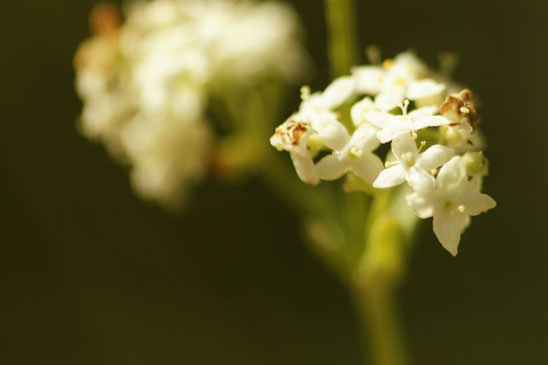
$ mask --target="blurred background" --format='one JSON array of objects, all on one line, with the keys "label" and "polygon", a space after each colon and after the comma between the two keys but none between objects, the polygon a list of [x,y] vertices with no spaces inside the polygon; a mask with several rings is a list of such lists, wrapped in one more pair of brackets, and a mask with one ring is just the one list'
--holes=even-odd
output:
[{"label": "blurred background", "polygon": [[[95,0],[21,0],[4,2],[0,27],[4,38],[0,63],[2,72],[0,142],[0,283],[1,363],[12,364],[360,364],[362,360],[353,309],[345,289],[307,249],[301,239],[299,219],[256,180],[230,187],[211,180],[195,191],[194,197],[183,213],[172,215],[153,205],[143,203],[132,193],[125,170],[113,162],[101,146],[90,143],[78,134],[74,124],[82,106],[74,92],[72,58],[78,43],[88,36],[88,16]],[[433,66],[440,50],[456,51],[462,59],[454,78],[470,86],[482,99],[483,130],[487,138],[491,170],[485,189],[500,205],[490,213],[476,218],[464,237],[460,255],[453,259],[435,240],[428,222],[421,231],[420,242],[410,261],[408,278],[401,289],[401,311],[415,364],[539,364],[548,362],[548,268],[547,195],[548,77],[548,3],[544,1],[475,1],[445,2],[425,0],[387,2],[358,0],[361,45],[378,44],[387,58],[412,47]],[[322,1],[293,0],[307,30],[308,44],[317,66],[312,88],[323,88],[328,81]],[[287,114],[296,106],[297,99],[287,106]]]}]

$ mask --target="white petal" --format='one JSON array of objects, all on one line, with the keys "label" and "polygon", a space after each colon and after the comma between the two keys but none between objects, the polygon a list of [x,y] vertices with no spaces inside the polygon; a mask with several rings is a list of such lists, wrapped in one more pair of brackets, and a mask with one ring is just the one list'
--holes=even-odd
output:
[{"label": "white petal", "polygon": [[496,207],[496,201],[488,195],[475,192],[470,192],[463,194],[461,202],[465,209],[465,213],[469,215],[475,216],[487,211]]},{"label": "white petal", "polygon": [[311,118],[311,124],[313,129],[317,131],[323,143],[328,147],[335,150],[341,150],[349,142],[350,137],[345,127],[339,122],[334,114],[326,111],[321,111]]},{"label": "white petal", "polygon": [[350,100],[353,96],[355,92],[355,82],[354,78],[350,77],[340,77],[332,82],[322,94],[321,99],[323,106],[329,109],[335,109],[346,102]]},{"label": "white petal", "polygon": [[410,169],[407,175],[407,180],[409,184],[412,189],[418,192],[426,193],[430,193],[434,191],[435,187],[435,180],[433,176],[424,169],[418,169],[414,167]]},{"label": "white petal", "polygon": [[393,139],[391,147],[392,151],[398,160],[403,163],[409,161],[409,157],[414,161],[418,155],[418,150],[415,142],[410,133],[405,133]]},{"label": "white petal", "polygon": [[409,78],[414,78],[422,76],[428,72],[428,68],[412,51],[408,51],[400,54],[394,59],[392,67],[390,70],[390,73],[397,74],[402,77]]},{"label": "white petal", "polygon": [[368,122],[366,115],[368,112],[377,110],[377,108],[373,101],[370,97],[366,97],[360,101],[353,106],[351,110],[351,114],[352,120],[355,126],[359,126],[363,124]]},{"label": "white petal", "polygon": [[402,135],[410,132],[410,129],[407,123],[403,123],[394,124],[377,132],[377,136],[381,143],[386,143]]},{"label": "white petal", "polygon": [[442,167],[438,175],[437,179],[437,183],[438,187],[444,190],[453,190],[460,186],[468,179],[466,174],[465,167],[460,156],[455,156],[447,163]]},{"label": "white petal", "polygon": [[414,100],[432,96],[440,94],[445,91],[445,85],[434,81],[430,79],[425,79],[423,80],[413,81],[409,83],[407,93],[407,98]]},{"label": "white petal", "polygon": [[414,110],[409,113],[408,112],[408,117],[414,119],[431,116],[435,114],[438,108],[434,107],[425,107],[423,108],[419,108]]},{"label": "white petal", "polygon": [[314,174],[319,178],[323,180],[335,180],[339,178],[348,171],[348,163],[346,159],[342,159],[335,153],[325,157],[317,163],[314,167]]},{"label": "white petal", "polygon": [[377,130],[373,127],[369,125],[365,124],[357,128],[350,140],[349,145],[351,147],[355,147],[364,152],[370,152],[374,150],[378,147],[380,143],[377,137]]},{"label": "white petal", "polygon": [[392,167],[386,169],[380,172],[380,173],[376,179],[373,183],[373,187],[382,189],[389,188],[402,184],[405,180],[407,174],[405,170],[401,164],[399,164]]},{"label": "white petal", "polygon": [[367,121],[368,121],[376,127],[381,129],[392,125],[399,122],[397,118],[393,115],[385,112],[377,111],[372,111],[367,113],[366,113],[365,117]]},{"label": "white petal", "polygon": [[423,168],[430,170],[437,168],[441,166],[451,159],[455,154],[454,150],[442,145],[433,145],[420,155],[417,161],[417,165]]},{"label": "white petal", "polygon": [[414,101],[416,106],[419,108],[432,106],[439,107],[442,103],[444,99],[445,94],[444,92],[446,88],[444,84],[438,83],[430,79],[425,80],[413,81],[409,84],[406,97]]},{"label": "white petal", "polygon": [[448,125],[452,123],[450,120],[444,117],[440,116],[426,116],[428,117],[424,117],[413,119],[412,124],[413,130],[419,130],[428,127],[435,127],[444,125]]},{"label": "white petal", "polygon": [[319,181],[314,171],[314,163],[312,159],[307,155],[302,154],[294,152],[291,152],[290,155],[297,173],[300,179],[304,182],[309,184],[316,185]]},{"label": "white petal", "polygon": [[385,75],[385,71],[381,67],[375,66],[363,66],[361,67],[357,67],[352,70],[353,75],[356,81],[356,88],[357,92],[364,94],[374,95],[378,94],[381,90]]},{"label": "white petal", "polygon": [[403,101],[405,97],[405,88],[401,86],[392,86],[385,89],[375,98],[375,103],[379,109],[383,111],[388,112],[398,107]]},{"label": "white petal", "polygon": [[383,169],[383,163],[379,157],[372,153],[364,153],[361,157],[354,159],[349,159],[350,167],[351,171],[367,183],[372,184]]},{"label": "white petal", "polygon": [[424,219],[428,218],[433,216],[434,212],[434,201],[432,195],[424,194],[417,192],[413,192],[406,196],[407,203],[417,214],[419,218]]},{"label": "white petal", "polygon": [[460,241],[461,235],[463,231],[469,223],[468,216],[464,214],[452,214],[443,209],[440,213],[436,212],[433,219],[433,229],[435,234],[442,246],[454,256],[458,255],[458,248]]}]

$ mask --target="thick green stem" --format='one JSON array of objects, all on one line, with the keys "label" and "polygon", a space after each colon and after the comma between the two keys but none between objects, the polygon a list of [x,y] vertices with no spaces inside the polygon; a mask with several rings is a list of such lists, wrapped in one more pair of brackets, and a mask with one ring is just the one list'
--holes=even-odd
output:
[{"label": "thick green stem", "polygon": [[369,346],[371,352],[372,362],[368,359],[364,359],[366,364],[385,365],[404,365],[408,364],[406,360],[406,352],[401,329],[399,325],[399,321],[394,293],[391,287],[385,287],[381,285],[379,286],[357,287],[354,293],[356,306],[364,326],[364,332],[363,336],[364,346]]},{"label": "thick green stem", "polygon": [[395,299],[397,287],[404,273],[407,236],[401,222],[389,213],[389,193],[385,192],[386,196],[380,195],[374,203],[374,209],[370,212],[373,222],[368,225],[367,232],[367,246],[353,276],[353,292],[364,331],[364,341],[371,348],[374,364],[383,365],[407,365],[405,345],[397,314],[397,307]]},{"label": "thick green stem", "polygon": [[326,17],[328,25],[328,35],[329,55],[332,72],[335,77],[347,74],[352,66],[354,66],[358,60],[357,43],[357,31],[355,15],[355,0],[326,0]]}]

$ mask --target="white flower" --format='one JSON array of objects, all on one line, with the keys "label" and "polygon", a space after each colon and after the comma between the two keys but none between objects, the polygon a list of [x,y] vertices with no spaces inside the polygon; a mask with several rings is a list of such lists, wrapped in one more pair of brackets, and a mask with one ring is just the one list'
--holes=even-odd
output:
[{"label": "white flower", "polygon": [[428,68],[411,52],[404,52],[397,56],[394,60],[386,59],[382,65],[374,66],[362,66],[353,68],[353,74],[357,81],[357,87],[360,92],[365,94],[376,95],[381,94],[391,86],[404,86],[408,83],[419,78],[423,77],[428,74]]},{"label": "white flower", "polygon": [[331,155],[325,157],[317,163],[314,169],[316,176],[321,179],[326,180],[334,180],[340,177],[344,174],[350,171],[358,176],[367,183],[371,184],[375,179],[383,168],[383,164],[379,157],[372,152],[379,146],[379,142],[376,137],[376,130],[371,126],[364,124],[357,129],[342,149],[334,151]]},{"label": "white flower", "polygon": [[[79,48],[75,61],[77,76],[77,89],[84,102],[80,128],[87,137],[101,140],[115,156],[130,166],[133,185],[143,197],[156,200],[167,205],[173,205],[184,195],[190,185],[197,182],[208,165],[207,156],[211,142],[210,129],[205,121],[210,100],[223,100],[234,94],[246,94],[267,82],[276,83],[276,91],[302,75],[308,66],[308,59],[300,38],[300,26],[297,15],[291,8],[278,2],[179,0],[134,1],[129,5],[125,23],[115,6],[99,6],[92,16],[94,36]],[[320,126],[326,145],[342,146],[347,137],[346,130],[341,143],[336,143],[337,136],[332,136],[334,129],[326,119],[334,119],[331,115],[310,109],[307,116],[314,115],[314,126]],[[343,88],[354,80],[342,80],[340,86],[334,85],[336,90],[327,92],[321,103],[335,108]],[[295,158],[297,164],[304,160]]]},{"label": "white flower", "polygon": [[447,145],[461,153],[469,151],[476,151],[482,148],[484,143],[481,135],[476,128],[480,121],[473,99],[474,99],[472,92],[468,89],[464,89],[458,93],[449,95],[440,107],[440,114],[451,121],[451,124],[440,129],[441,135],[446,140]]},{"label": "white flower", "polygon": [[476,185],[468,179],[462,157],[456,155],[447,164],[442,167],[436,179],[432,177],[422,186],[420,191],[415,191],[407,196],[407,202],[416,212],[420,218],[426,218],[433,217],[433,230],[442,246],[453,255],[457,255],[461,235],[470,222],[470,216],[478,215],[496,206],[496,202],[488,195],[479,193]]},{"label": "white flower", "polygon": [[[188,50],[198,49],[205,54],[205,67],[216,82],[241,84],[245,80],[276,76],[286,81],[298,78],[307,70],[308,60],[300,41],[301,29],[296,12],[289,6],[278,2],[179,0],[155,0],[150,2],[137,3],[131,7],[122,39],[125,49],[145,55],[151,54],[141,48],[149,43],[159,44],[163,41],[167,42],[162,53],[170,52],[182,58]],[[169,57],[169,62],[176,62],[178,57]]]},{"label": "white flower", "polygon": [[426,180],[431,173],[431,171],[446,163],[450,158],[454,156],[454,152],[447,147],[440,145],[433,145],[422,153],[420,153],[413,138],[410,134],[404,134],[392,140],[392,152],[397,161],[394,165],[382,171],[373,184],[375,188],[390,188],[401,184],[406,181],[415,189],[420,189],[420,185]]},{"label": "white flower", "polygon": [[104,143],[106,147],[112,155],[123,158],[124,154],[123,146],[120,143],[120,133],[129,119],[135,115],[137,109],[134,99],[125,92],[121,91],[105,91],[102,95],[91,98],[85,103],[82,112],[79,123],[79,130],[88,138],[98,140]]},{"label": "white flower", "polygon": [[[357,143],[357,147],[362,146],[367,149],[370,143],[364,140],[358,140],[363,133],[357,131],[352,139],[347,130],[339,121],[336,114],[332,111],[352,99],[355,93],[354,79],[350,77],[342,77],[337,79],[327,87],[325,91],[310,95],[310,91],[306,86],[301,90],[302,96],[302,101],[299,112],[295,114],[277,128],[270,141],[272,145],[280,151],[284,150],[289,152],[298,175],[303,182],[314,185],[318,183],[320,179],[331,180],[334,169],[342,174],[351,169],[345,160],[341,159],[337,167],[328,168],[329,172],[321,168],[329,163],[329,159],[323,162],[318,170],[314,163],[314,157],[318,151],[324,148],[328,148],[334,151],[342,151],[347,149],[349,143]],[[357,168],[359,162],[355,161],[356,170],[363,171],[362,175],[366,176],[364,167]],[[378,142],[375,137],[375,144],[367,152],[369,152],[378,146]],[[366,153],[361,160],[365,161],[369,154]]]},{"label": "white flower", "polygon": [[301,88],[301,96],[302,102],[299,109],[300,113],[315,114],[322,111],[332,111],[336,109],[353,98],[355,94],[355,80],[350,77],[341,77],[336,79],[322,92],[318,92],[311,94],[309,87],[305,86]]},{"label": "white flower", "polygon": [[329,110],[333,110],[337,108],[351,99],[355,94],[355,82],[354,78],[350,77],[341,77],[334,80],[326,89],[322,94],[319,101],[323,107]]},{"label": "white flower", "polygon": [[393,60],[386,60],[382,66],[367,66],[357,67],[353,69],[353,74],[356,79],[356,87],[359,92],[370,95],[376,95],[375,103],[381,111],[388,112],[396,108],[406,99],[414,100],[418,107],[437,105],[441,102],[446,88],[445,85],[431,79],[422,79],[429,73],[427,68],[412,52],[407,52],[399,55]]},{"label": "white flower", "polygon": [[168,28],[148,34],[140,43],[139,56],[131,57],[133,75],[132,75],[134,86],[138,92],[140,105],[145,112],[152,113],[184,107],[179,116],[194,119],[202,114],[205,101],[197,100],[191,104],[181,103],[181,94],[186,95],[191,88],[192,94],[197,96],[205,94],[206,83],[210,80],[212,71],[206,54],[187,40],[189,35],[179,29]]},{"label": "white flower", "polygon": [[[350,138],[348,133],[344,126],[339,122],[334,114],[320,107],[316,104],[312,104],[305,101],[300,112],[292,116],[284,123],[277,128],[270,141],[273,146],[279,150],[284,150],[289,152],[297,172],[302,181],[311,184],[317,184],[319,179],[315,171],[313,158],[314,152],[324,147],[330,148],[334,150],[338,150],[343,149]],[[308,141],[313,136],[312,143]]]},{"label": "white flower", "polygon": [[[476,129],[479,120],[470,91],[464,90],[443,100],[448,89],[453,89],[455,84],[446,82],[429,69],[411,53],[404,53],[393,60],[384,61],[384,65],[356,67],[351,77],[339,77],[323,92],[311,94],[309,88],[303,88],[299,111],[277,129],[270,142],[280,150],[289,151],[298,174],[303,181],[314,184],[322,180],[335,180],[350,172],[378,189],[392,188],[404,183],[414,191],[407,195],[407,202],[421,218],[433,217],[434,232],[445,249],[456,256],[461,235],[470,222],[470,218],[494,207],[496,201],[481,192],[483,177],[487,174],[488,164],[479,148],[482,144],[481,136]],[[384,168],[381,159],[374,153],[380,144],[391,142],[391,150]],[[425,138],[418,149],[416,141],[419,135]],[[416,109],[407,113],[411,99]],[[315,163],[320,152],[329,154]],[[428,142],[438,143],[421,152]],[[370,191],[361,184],[359,190]],[[358,186],[345,186],[353,189]]]},{"label": "white flower", "polygon": [[300,121],[290,118],[276,129],[275,133],[270,140],[271,145],[281,151],[285,150],[289,152],[299,178],[304,182],[311,184],[317,184],[319,180],[314,171],[314,162],[312,157],[308,150],[307,141],[314,132],[308,122],[304,121]]},{"label": "white flower", "polygon": [[[238,81],[275,74],[287,80],[299,79],[307,71],[308,59],[300,42],[300,28],[298,16],[292,8],[280,2],[233,2],[225,1],[217,10],[219,18],[225,15],[228,19],[227,24],[217,24],[218,34],[215,41],[215,56],[219,65],[217,77]],[[199,4],[205,1],[198,0]],[[211,13],[211,9],[206,10]],[[208,24],[208,28],[212,25]]]},{"label": "white flower", "polygon": [[367,113],[371,111],[380,111],[376,105],[370,97],[364,97],[363,99],[355,104],[354,105],[351,110],[351,116],[354,126],[358,127],[363,124],[370,123],[366,118]]},{"label": "white flower", "polygon": [[145,116],[141,114],[129,123],[123,131],[121,138],[130,161],[132,183],[137,193],[142,197],[160,202],[169,207],[177,206],[183,201],[190,186],[199,181],[207,169],[206,159],[209,152],[211,140],[211,132],[207,123],[201,120],[194,120],[176,119],[168,115],[157,115]]},{"label": "white flower", "polygon": [[406,97],[411,100],[414,100],[417,107],[419,108],[431,106],[438,106],[443,100],[443,96],[446,89],[446,86],[431,79],[424,79],[411,82],[408,87]]},{"label": "white flower", "polygon": [[79,47],[74,60],[76,71],[76,89],[81,98],[85,101],[83,107],[78,126],[80,130],[86,137],[103,142],[111,154],[117,157],[124,157],[124,152],[120,142],[120,131],[128,119],[132,118],[136,111],[135,95],[130,90],[128,73],[123,68],[123,62],[119,42],[119,30],[121,19],[116,9],[110,5],[99,5],[94,11],[91,18],[92,27],[98,35],[86,41]]},{"label": "white flower", "polygon": [[438,115],[434,115],[437,109],[436,107],[430,107],[420,108],[408,113],[406,111],[408,102],[402,107],[403,115],[394,115],[389,113],[372,111],[367,113],[365,117],[370,122],[376,127],[380,129],[377,134],[378,138],[383,144],[403,134],[417,131],[424,128],[441,126],[450,124],[452,122],[444,117]]},{"label": "white flower", "polygon": [[353,76],[356,80],[356,87],[359,92],[363,94],[370,95],[375,95],[379,94],[382,90],[385,79],[386,74],[386,70],[379,66],[362,66],[358,67],[355,67],[352,71]]}]

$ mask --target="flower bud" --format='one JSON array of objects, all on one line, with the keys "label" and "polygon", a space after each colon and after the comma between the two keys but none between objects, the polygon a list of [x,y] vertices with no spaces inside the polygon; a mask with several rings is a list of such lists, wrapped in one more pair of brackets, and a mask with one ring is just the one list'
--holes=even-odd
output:
[{"label": "flower bud", "polygon": [[313,133],[315,134],[311,134],[309,138],[307,139],[306,144],[307,151],[310,157],[313,158],[318,155],[318,154],[325,146],[322,141],[321,138],[318,133]]},{"label": "flower bud", "polygon": [[456,128],[449,126],[444,126],[440,127],[440,134],[442,138],[443,139],[449,144],[455,144],[461,141],[462,137],[458,130]]},{"label": "flower bud", "polygon": [[464,154],[463,159],[467,173],[467,174],[472,176],[475,175],[486,175],[488,171],[488,160],[484,156],[482,152],[468,152]]}]

